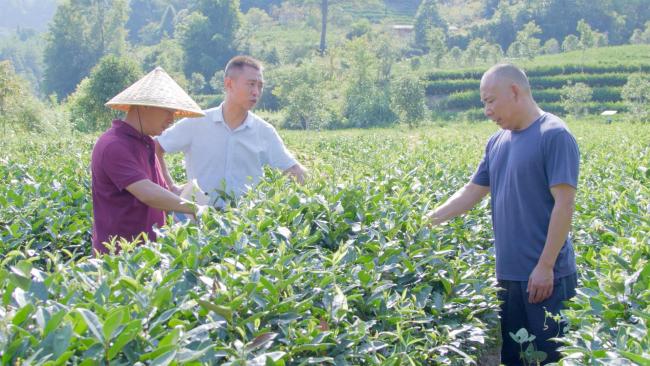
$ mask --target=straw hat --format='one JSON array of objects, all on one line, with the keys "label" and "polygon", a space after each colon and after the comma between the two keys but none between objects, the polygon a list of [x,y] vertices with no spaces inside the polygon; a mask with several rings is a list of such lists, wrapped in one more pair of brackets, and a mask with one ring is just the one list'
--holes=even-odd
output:
[{"label": "straw hat", "polygon": [[175,117],[199,117],[205,115],[197,104],[161,67],[157,67],[145,76],[108,101],[105,105],[111,108],[124,111],[128,111],[130,106],[136,105],[141,106],[148,106],[164,108],[176,110]]}]

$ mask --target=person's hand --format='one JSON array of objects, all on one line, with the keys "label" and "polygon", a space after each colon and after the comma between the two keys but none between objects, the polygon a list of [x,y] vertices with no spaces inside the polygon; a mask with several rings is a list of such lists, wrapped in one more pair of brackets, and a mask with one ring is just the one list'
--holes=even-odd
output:
[{"label": "person's hand", "polygon": [[180,195],[182,191],[183,186],[181,185],[174,184],[170,186],[169,189],[171,192],[177,195]]},{"label": "person's hand", "polygon": [[206,215],[209,210],[209,206],[207,205],[201,205],[197,204],[196,207],[196,211],[195,215],[194,215],[197,221],[198,221],[203,217]]},{"label": "person's hand", "polygon": [[529,302],[535,304],[539,303],[550,297],[553,291],[553,284],[554,278],[553,267],[550,267],[539,264],[538,263],[529,277],[527,289]]},{"label": "person's hand", "polygon": [[192,222],[197,223],[201,222],[202,218],[206,215],[209,209],[209,205],[202,205],[194,203],[191,203],[192,206],[194,210],[194,214],[190,214],[191,220]]},{"label": "person's hand", "polygon": [[429,227],[437,226],[438,225],[445,221],[436,216],[436,212],[437,211],[433,210],[425,214],[425,225]]}]

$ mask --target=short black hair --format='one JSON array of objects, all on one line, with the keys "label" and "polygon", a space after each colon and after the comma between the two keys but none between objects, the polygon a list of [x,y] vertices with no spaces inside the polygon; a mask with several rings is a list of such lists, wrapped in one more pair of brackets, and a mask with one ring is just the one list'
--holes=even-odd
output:
[{"label": "short black hair", "polygon": [[244,55],[240,55],[233,57],[227,64],[224,73],[227,78],[232,75],[233,70],[237,69],[238,70],[242,70],[246,66],[251,67],[259,71],[263,71],[263,67],[262,63],[258,60],[252,57]]}]

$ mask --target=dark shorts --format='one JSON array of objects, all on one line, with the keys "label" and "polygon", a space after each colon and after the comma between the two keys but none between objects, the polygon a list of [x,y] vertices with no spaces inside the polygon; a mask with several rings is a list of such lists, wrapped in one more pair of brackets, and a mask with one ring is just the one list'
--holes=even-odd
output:
[{"label": "dark shorts", "polygon": [[[520,357],[521,345],[511,338],[510,333],[516,334],[519,329],[525,328],[529,334],[533,334],[537,337],[532,343],[536,350],[545,352],[547,357],[543,363],[556,362],[560,356],[556,349],[562,345],[547,339],[563,335],[564,324],[559,324],[551,318],[546,317],[546,311],[558,315],[560,310],[564,308],[564,302],[574,296],[577,285],[577,273],[556,280],[552,295],[541,303],[533,304],[528,302],[527,281],[511,281],[499,280],[497,285],[504,290],[499,292],[498,296],[501,303],[500,315],[501,321],[501,331],[503,342],[501,353],[501,362],[506,365],[522,365],[527,364]],[[523,350],[527,349],[529,343],[524,343]]]}]

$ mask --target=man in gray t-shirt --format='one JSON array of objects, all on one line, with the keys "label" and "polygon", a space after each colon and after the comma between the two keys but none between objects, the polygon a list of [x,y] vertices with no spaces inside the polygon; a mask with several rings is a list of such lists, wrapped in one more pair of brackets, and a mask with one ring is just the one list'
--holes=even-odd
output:
[{"label": "man in gray t-shirt", "polygon": [[558,344],[547,340],[561,334],[561,327],[551,319],[545,320],[545,310],[557,315],[565,301],[574,295],[576,284],[576,267],[574,251],[569,236],[579,172],[579,153],[577,143],[561,119],[540,109],[532,97],[529,82],[523,71],[511,64],[501,64],[493,67],[484,74],[480,86],[480,95],[485,107],[485,114],[503,128],[489,139],[483,159],[469,182],[446,202],[428,214],[433,225],[437,225],[467,211],[490,192],[496,259],[496,273],[501,291],[498,296],[502,302],[500,311],[503,342],[501,353],[503,363],[507,365],[521,365],[519,354],[520,346],[508,335],[524,328],[537,337],[533,345],[548,356],[544,362],[557,361],[560,355],[557,351]]}]

